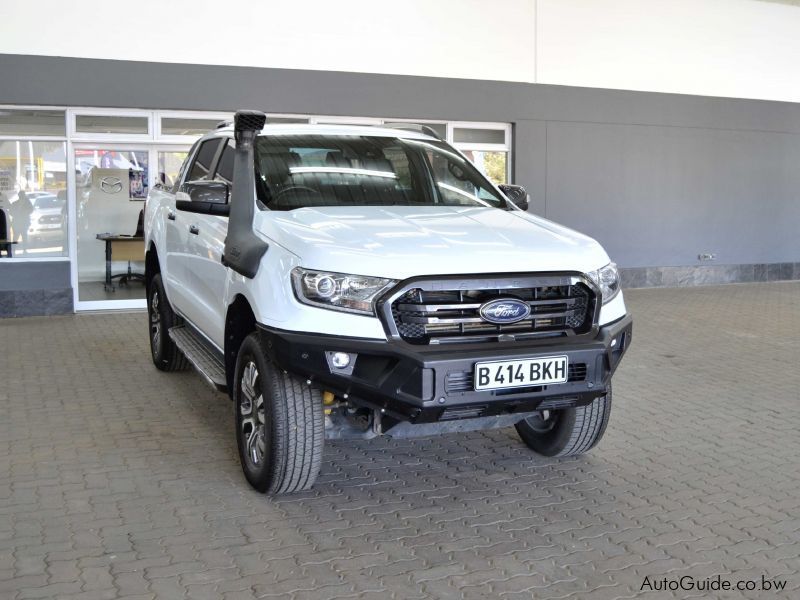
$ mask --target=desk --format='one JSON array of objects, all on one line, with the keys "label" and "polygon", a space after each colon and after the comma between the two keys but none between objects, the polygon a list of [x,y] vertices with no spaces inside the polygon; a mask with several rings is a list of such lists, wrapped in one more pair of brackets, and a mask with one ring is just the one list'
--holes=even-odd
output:
[{"label": "desk", "polygon": [[12,250],[12,246],[18,242],[6,239],[0,238],[0,258],[2,258],[2,253],[5,252],[7,258],[13,258]]},{"label": "desk", "polygon": [[[104,286],[104,291],[116,291],[112,280],[120,277],[120,285],[126,285],[129,280],[135,280],[144,281],[144,275],[132,272],[131,267],[131,262],[145,262],[144,237],[138,237],[104,233],[106,234],[97,234],[96,238],[105,242],[106,276]],[[111,271],[112,255],[114,260],[121,261],[128,261],[128,268],[126,273],[113,275]]]}]

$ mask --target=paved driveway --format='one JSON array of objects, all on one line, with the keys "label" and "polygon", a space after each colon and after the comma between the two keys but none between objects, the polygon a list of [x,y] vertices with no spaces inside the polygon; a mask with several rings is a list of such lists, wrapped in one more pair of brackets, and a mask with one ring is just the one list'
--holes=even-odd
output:
[{"label": "paved driveway", "polygon": [[[235,449],[231,404],[193,373],[163,374],[150,366],[144,313],[0,320],[0,598],[377,598],[522,598],[719,597],[719,592],[649,592],[664,581],[686,576],[756,582],[757,590],[731,592],[726,598],[798,598],[800,585],[800,283],[777,283],[685,289],[634,290],[626,293],[635,318],[634,343],[615,380],[614,410],[605,440],[589,456],[559,460],[532,457],[511,429],[412,441],[329,442],[321,476],[313,492],[272,501],[250,490],[241,474]],[[787,580],[782,593],[761,591],[762,577]]]}]

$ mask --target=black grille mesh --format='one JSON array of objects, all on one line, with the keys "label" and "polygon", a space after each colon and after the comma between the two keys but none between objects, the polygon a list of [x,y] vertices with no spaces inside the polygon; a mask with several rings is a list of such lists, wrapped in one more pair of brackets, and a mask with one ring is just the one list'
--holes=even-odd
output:
[{"label": "black grille mesh", "polygon": [[[392,303],[391,314],[399,335],[408,342],[417,344],[446,343],[497,339],[502,335],[510,335],[517,339],[532,337],[565,335],[571,333],[584,333],[591,325],[591,290],[582,283],[569,285],[545,286],[507,289],[439,290],[434,291],[417,288],[410,289]],[[499,325],[490,323],[480,318],[480,305],[497,298],[513,298],[528,302],[531,306],[531,315],[518,323]]]}]

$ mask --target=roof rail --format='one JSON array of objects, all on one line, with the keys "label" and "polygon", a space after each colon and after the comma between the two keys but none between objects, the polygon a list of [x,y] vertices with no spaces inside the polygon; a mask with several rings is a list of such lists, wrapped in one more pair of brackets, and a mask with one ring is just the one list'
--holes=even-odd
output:
[{"label": "roof rail", "polygon": [[402,130],[426,134],[439,140],[443,140],[443,139],[436,130],[429,126],[421,123],[407,122],[386,122],[378,127]]},{"label": "roof rail", "polygon": [[225,120],[221,121],[217,124],[215,129],[221,129],[227,127],[233,126],[233,120]]}]

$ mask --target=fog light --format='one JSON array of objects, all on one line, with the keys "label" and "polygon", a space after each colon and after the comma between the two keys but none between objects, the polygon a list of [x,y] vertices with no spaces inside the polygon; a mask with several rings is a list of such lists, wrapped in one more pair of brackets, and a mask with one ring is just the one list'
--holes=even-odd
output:
[{"label": "fog light", "polygon": [[615,338],[616,339],[612,339],[610,346],[611,348],[615,347],[617,343],[617,339]]},{"label": "fog light", "polygon": [[338,369],[342,369],[347,368],[350,364],[350,355],[346,353],[340,352],[334,352],[331,357],[331,362],[333,366]]}]

